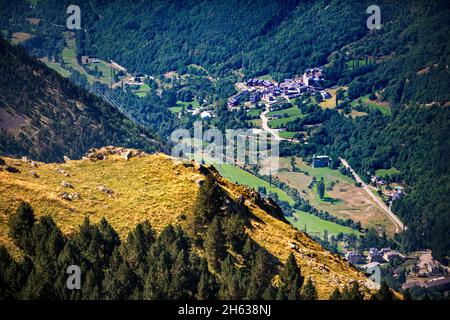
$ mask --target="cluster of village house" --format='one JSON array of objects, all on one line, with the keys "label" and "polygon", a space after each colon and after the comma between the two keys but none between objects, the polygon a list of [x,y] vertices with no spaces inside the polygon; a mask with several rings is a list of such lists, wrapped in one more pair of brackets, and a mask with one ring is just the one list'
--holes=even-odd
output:
[{"label": "cluster of village house", "polygon": [[228,108],[231,110],[236,108],[240,104],[244,102],[249,102],[254,105],[261,100],[271,105],[277,102],[277,97],[285,97],[289,102],[289,99],[297,97],[306,92],[314,92],[319,91],[323,99],[330,99],[331,97],[330,93],[323,89],[323,84],[324,80],[322,68],[314,68],[306,70],[302,77],[298,77],[291,79],[285,79],[281,84],[271,80],[253,79],[248,80],[242,86],[244,90],[235,95],[231,96],[228,100]]},{"label": "cluster of village house", "polygon": [[[386,194],[389,198],[389,203],[391,203],[396,200],[402,198],[400,197],[404,196],[404,191],[403,187],[399,186],[397,186],[388,191],[386,191]],[[379,177],[375,175],[371,175],[371,179],[370,180],[372,185],[381,188],[381,186],[386,185],[386,181],[380,177]]]},{"label": "cluster of village house", "polygon": [[349,251],[345,254],[345,258],[351,263],[355,265],[369,263],[376,263],[378,264],[390,262],[394,260],[403,260],[404,256],[396,250],[392,250],[389,248],[383,248],[379,250],[376,248],[370,248],[367,256],[357,251]]}]

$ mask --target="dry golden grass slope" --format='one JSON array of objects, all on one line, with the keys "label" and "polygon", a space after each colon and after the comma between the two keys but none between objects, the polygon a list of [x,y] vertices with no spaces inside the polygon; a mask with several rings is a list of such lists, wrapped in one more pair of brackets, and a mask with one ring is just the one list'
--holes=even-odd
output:
[{"label": "dry golden grass slope", "polygon": [[[23,160],[4,158],[6,165],[0,166],[0,243],[7,246],[13,253],[20,254],[7,235],[7,220],[22,200],[29,202],[33,207],[37,216],[49,214],[65,233],[71,233],[79,227],[86,215],[96,223],[104,216],[123,238],[139,222],[147,219],[158,232],[171,223],[183,223],[182,215],[186,215],[188,220],[199,189],[198,181],[205,178],[198,165],[184,164],[163,154],[145,155],[130,158],[127,162],[121,156],[108,154],[106,160],[72,160],[67,163],[49,164],[39,163],[35,166]],[[321,298],[326,298],[336,286],[341,288],[354,279],[367,284],[367,279],[343,259],[325,250],[305,234],[297,230],[274,214],[278,208],[264,200],[253,190],[242,186],[238,186],[219,176],[217,172],[211,168],[206,170],[213,173],[222,187],[233,198],[244,196],[248,207],[254,216],[251,221],[252,227],[245,230],[252,238],[282,262],[286,260],[290,252],[294,252],[304,275],[314,280]],[[78,194],[78,199],[66,200],[61,197],[63,192],[70,194]],[[11,173],[6,170],[7,165],[19,169],[20,173]],[[100,190],[102,187],[112,190],[112,195]],[[298,250],[291,249],[289,243],[298,244]],[[70,183],[74,188],[62,186],[63,181]]]}]

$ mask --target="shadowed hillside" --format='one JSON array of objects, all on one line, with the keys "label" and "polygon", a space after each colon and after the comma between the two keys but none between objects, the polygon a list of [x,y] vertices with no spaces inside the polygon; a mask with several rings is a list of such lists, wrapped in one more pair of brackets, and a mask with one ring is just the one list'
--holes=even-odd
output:
[{"label": "shadowed hillside", "polygon": [[92,147],[97,147],[108,144],[121,144],[126,146],[142,148],[148,151],[156,150],[158,144],[149,133],[135,125],[118,111],[98,98],[71,83],[43,64],[30,57],[20,47],[13,47],[0,38],[0,71],[2,75],[0,79],[0,154],[15,156],[30,156],[38,160],[51,161],[62,161],[63,155],[78,158]]}]

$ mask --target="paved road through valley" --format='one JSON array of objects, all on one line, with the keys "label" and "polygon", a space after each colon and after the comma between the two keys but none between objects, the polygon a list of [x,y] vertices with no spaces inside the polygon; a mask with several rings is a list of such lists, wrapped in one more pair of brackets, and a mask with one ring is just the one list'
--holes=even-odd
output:
[{"label": "paved road through valley", "polygon": [[348,168],[354,177],[357,182],[361,183],[361,184],[363,188],[370,197],[375,201],[388,217],[391,221],[392,220],[395,225],[396,229],[396,233],[400,233],[399,232],[404,230],[405,229],[404,225],[400,220],[386,205],[383,201],[374,194],[372,192],[368,186],[351,167],[345,159],[341,158],[340,159],[341,163],[347,168]]}]

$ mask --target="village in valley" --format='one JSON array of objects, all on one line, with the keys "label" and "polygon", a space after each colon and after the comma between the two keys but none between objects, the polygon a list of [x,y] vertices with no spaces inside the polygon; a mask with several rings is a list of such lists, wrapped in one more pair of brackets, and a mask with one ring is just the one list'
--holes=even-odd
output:
[{"label": "village in valley", "polygon": [[278,83],[273,80],[253,78],[241,83],[237,83],[236,86],[240,92],[228,99],[228,106],[229,110],[233,110],[239,107],[241,103],[249,102],[249,106],[255,106],[259,100],[270,106],[284,101],[290,103],[290,99],[296,98],[303,94],[308,92],[311,93],[319,92],[323,99],[330,99],[331,95],[324,89],[324,77],[322,68],[313,68],[306,70],[303,76],[290,79],[286,79],[282,82]]}]

